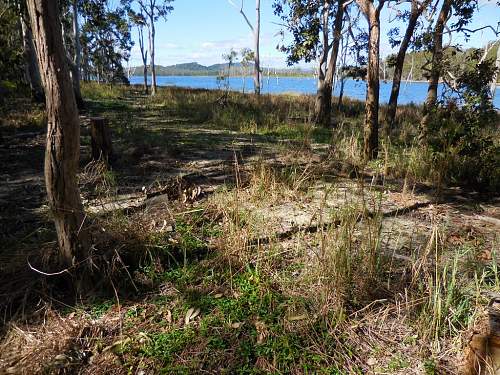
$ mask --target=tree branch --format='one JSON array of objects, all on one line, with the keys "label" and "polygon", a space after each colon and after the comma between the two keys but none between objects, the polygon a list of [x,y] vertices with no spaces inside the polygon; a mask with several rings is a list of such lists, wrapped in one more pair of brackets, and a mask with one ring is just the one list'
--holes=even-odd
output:
[{"label": "tree branch", "polygon": [[448,29],[447,33],[450,33],[458,31],[462,31],[470,33],[474,33],[479,31],[487,29],[491,29],[495,36],[499,36],[500,34],[499,27],[496,28],[498,29],[493,28],[491,25],[488,25],[475,29],[460,28],[454,29],[452,30]]},{"label": "tree branch", "polygon": [[386,0],[379,0],[379,3],[377,9],[376,8],[377,13],[380,13],[385,4]]},{"label": "tree branch", "polygon": [[238,9],[238,8],[234,2],[233,0],[228,0],[229,3],[238,10],[240,14],[242,15],[252,32],[254,32],[254,28],[252,24],[250,22],[243,9],[243,0],[242,0],[241,5],[242,6]]},{"label": "tree branch", "polygon": [[355,1],[356,0],[348,0],[344,2],[342,6],[344,7],[345,10],[349,5]]}]

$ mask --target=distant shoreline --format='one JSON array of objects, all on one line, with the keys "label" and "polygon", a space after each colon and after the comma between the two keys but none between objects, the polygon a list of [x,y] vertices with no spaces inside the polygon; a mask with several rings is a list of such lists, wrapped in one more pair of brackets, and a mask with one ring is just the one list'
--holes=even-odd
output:
[{"label": "distant shoreline", "polygon": [[[213,74],[170,74],[166,75],[157,75],[157,79],[159,77],[213,77],[215,78],[219,75]],[[273,74],[269,75],[269,79],[282,78],[315,78],[309,74],[291,74],[287,75],[281,74],[276,75]],[[401,83],[428,83],[428,80],[401,80]],[[238,75],[231,75],[231,78],[251,78],[254,76],[250,74],[246,76]],[[128,78],[137,77],[143,77],[143,74],[133,74]],[[379,82],[392,83],[391,79],[384,80],[380,78]],[[262,80],[267,79],[267,74],[262,74]],[[500,82],[497,82],[495,86],[500,87]],[[150,76],[148,73],[148,79]],[[352,77],[347,79],[353,79]],[[441,80],[440,83],[444,83]]]}]

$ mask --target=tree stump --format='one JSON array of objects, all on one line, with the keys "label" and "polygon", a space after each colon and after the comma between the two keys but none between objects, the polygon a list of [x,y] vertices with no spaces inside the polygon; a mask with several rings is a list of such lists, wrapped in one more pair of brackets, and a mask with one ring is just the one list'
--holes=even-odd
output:
[{"label": "tree stump", "polygon": [[112,149],[112,145],[110,132],[109,127],[105,118],[101,117],[94,117],[90,119],[91,151],[92,159],[96,161],[101,160],[106,161],[104,162],[109,163],[113,153]]},{"label": "tree stump", "polygon": [[488,323],[482,328],[482,332],[477,333],[473,335],[469,344],[469,351],[466,362],[466,366],[464,374],[469,375],[473,375],[500,374],[500,297],[496,296],[491,299],[488,308]]}]

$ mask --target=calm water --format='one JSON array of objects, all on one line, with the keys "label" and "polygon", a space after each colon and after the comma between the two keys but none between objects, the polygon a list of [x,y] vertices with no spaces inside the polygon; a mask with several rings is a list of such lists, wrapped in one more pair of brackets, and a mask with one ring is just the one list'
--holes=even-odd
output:
[{"label": "calm water", "polygon": [[[271,78],[263,77],[263,93],[287,93],[314,94],[316,91],[316,80],[312,77],[269,77]],[[159,86],[174,86],[195,88],[214,89],[220,88],[215,76],[157,76],[157,82]],[[420,104],[425,100],[428,83],[422,82],[417,82],[409,83],[402,82],[398,103],[403,104],[407,104],[411,103]],[[364,100],[366,93],[366,85],[365,81],[346,80],[344,91],[344,95],[355,99]],[[243,78],[239,77],[230,77],[230,86],[232,90],[242,91],[245,83],[245,91],[250,93],[253,89],[253,79],[248,76],[243,84]],[[380,89],[380,99],[382,103],[388,103],[392,82],[381,82]],[[139,76],[134,76],[129,80],[133,84],[142,84],[143,78]],[[499,87],[497,87],[497,93],[494,103],[496,108],[500,108],[500,98]],[[339,87],[335,86],[335,94],[339,93]]]}]

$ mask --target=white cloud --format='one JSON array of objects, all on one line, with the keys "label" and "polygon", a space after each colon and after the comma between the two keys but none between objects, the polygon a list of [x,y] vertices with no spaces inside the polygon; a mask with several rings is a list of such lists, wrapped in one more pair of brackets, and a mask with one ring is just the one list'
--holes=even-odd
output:
[{"label": "white cloud", "polygon": [[167,43],[161,43],[156,45],[157,48],[174,49],[178,49],[182,48],[182,47],[174,43],[170,43],[166,42]]}]

